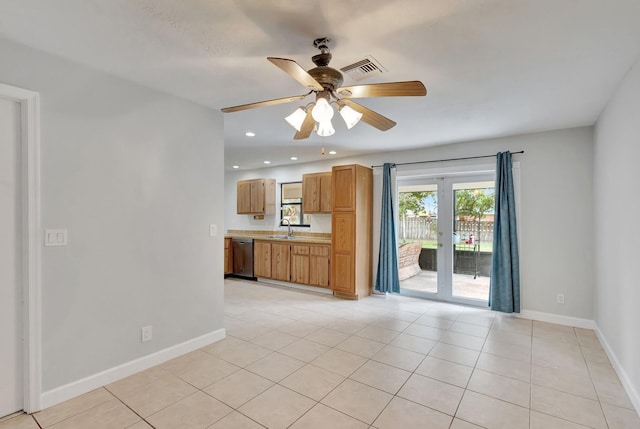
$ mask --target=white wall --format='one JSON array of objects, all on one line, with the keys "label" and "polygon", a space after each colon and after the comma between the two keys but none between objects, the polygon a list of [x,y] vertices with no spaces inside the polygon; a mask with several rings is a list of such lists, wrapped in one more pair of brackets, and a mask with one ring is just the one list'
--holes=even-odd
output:
[{"label": "white wall", "polygon": [[[0,39],[0,82],[36,91],[41,94],[41,167],[43,228],[67,228],[69,233],[69,246],[42,248],[42,390],[47,391],[213,331],[223,328],[223,243],[221,237],[209,238],[209,223],[223,224],[223,163],[224,155],[222,114],[76,64]],[[140,343],[140,328],[153,324],[153,341]]]},{"label": "white wall", "polygon": [[615,355],[614,364],[618,366],[619,374],[635,402],[636,409],[640,411],[640,341],[638,331],[640,324],[640,314],[638,307],[640,300],[640,283],[638,255],[636,251],[639,231],[636,226],[640,210],[640,169],[638,165],[640,158],[640,61],[629,72],[597,122],[595,137],[594,173],[595,205],[595,243],[596,255],[595,320],[601,335]]},{"label": "white wall", "polygon": [[[589,320],[593,320],[593,244],[592,191],[593,131],[591,127],[580,128],[440,146],[409,151],[381,153],[373,155],[241,172],[229,171],[225,174],[226,200],[225,227],[229,229],[263,228],[254,222],[264,222],[265,230],[275,224],[273,219],[249,222],[246,215],[235,215],[236,180],[248,178],[271,177],[279,182],[299,180],[304,172],[328,171],[332,165],[355,163],[369,166],[390,162],[396,163],[492,154],[506,150],[516,151],[525,150],[525,154],[513,157],[521,162],[521,216],[519,220],[521,257],[522,309]],[[374,177],[374,260],[377,259],[378,230],[380,205],[380,169],[376,169]],[[556,304],[556,296],[560,293],[565,294],[565,305]],[[424,169],[441,168],[445,163],[424,164]],[[446,166],[467,166],[471,162],[448,162]],[[399,168],[415,170],[414,166]]]}]

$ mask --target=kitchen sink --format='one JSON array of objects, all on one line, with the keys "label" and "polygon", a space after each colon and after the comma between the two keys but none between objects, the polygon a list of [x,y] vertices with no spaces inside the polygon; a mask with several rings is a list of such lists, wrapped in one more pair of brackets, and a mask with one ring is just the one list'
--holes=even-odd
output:
[{"label": "kitchen sink", "polygon": [[292,240],[294,239],[298,239],[303,238],[298,236],[279,235],[268,235],[267,238],[280,239],[288,239]]}]

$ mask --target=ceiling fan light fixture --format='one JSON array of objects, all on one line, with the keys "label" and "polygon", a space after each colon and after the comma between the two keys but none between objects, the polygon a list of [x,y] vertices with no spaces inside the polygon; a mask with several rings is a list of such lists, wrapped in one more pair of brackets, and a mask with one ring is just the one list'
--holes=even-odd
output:
[{"label": "ceiling fan light fixture", "polygon": [[363,115],[362,113],[356,111],[348,106],[344,105],[341,106],[339,111],[346,124],[348,129],[350,129],[354,126],[359,122]]},{"label": "ceiling fan light fixture", "polygon": [[335,132],[334,126],[333,128],[330,118],[329,120],[318,122],[317,130],[316,132],[319,136],[323,137],[327,137],[333,135]]},{"label": "ceiling fan light fixture", "polygon": [[298,131],[300,131],[303,123],[306,117],[306,112],[299,106],[294,112],[284,119],[294,128]]},{"label": "ceiling fan light fixture", "polygon": [[314,107],[313,106],[312,115],[313,119],[320,123],[329,121],[333,118],[334,112],[327,99],[319,96]]}]

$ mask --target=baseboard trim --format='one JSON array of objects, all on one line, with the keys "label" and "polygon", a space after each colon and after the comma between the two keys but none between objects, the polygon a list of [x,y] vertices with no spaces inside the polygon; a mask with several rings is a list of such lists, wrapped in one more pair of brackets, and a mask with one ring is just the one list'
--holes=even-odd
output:
[{"label": "baseboard trim", "polygon": [[261,278],[257,278],[258,282],[291,289],[296,289],[321,294],[328,295],[332,295],[332,290],[328,288],[319,287],[315,286],[309,286],[300,284],[268,279]]},{"label": "baseboard trim", "polygon": [[164,349],[84,378],[76,381],[42,393],[40,403],[42,409],[47,408],[114,382],[172,359],[200,348],[216,342],[225,338],[227,332],[223,328]]},{"label": "baseboard trim", "polygon": [[529,310],[523,310],[518,314],[514,314],[514,316],[543,322],[552,323],[568,326],[586,329],[595,329],[596,326],[593,320],[560,315]]},{"label": "baseboard trim", "polygon": [[640,393],[636,390],[626,372],[622,366],[613,350],[610,346],[600,328],[596,325],[594,330],[602,346],[619,378],[637,413],[640,417]]}]

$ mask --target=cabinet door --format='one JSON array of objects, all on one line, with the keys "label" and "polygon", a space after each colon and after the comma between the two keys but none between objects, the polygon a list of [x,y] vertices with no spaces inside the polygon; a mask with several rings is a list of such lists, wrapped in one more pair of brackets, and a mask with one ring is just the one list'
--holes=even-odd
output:
[{"label": "cabinet door", "polygon": [[340,292],[355,293],[355,215],[352,213],[334,213],[332,225],[332,243],[331,266],[331,288]]},{"label": "cabinet door", "polygon": [[288,244],[277,243],[273,242],[271,245],[272,258],[271,259],[271,278],[277,280],[286,281],[290,281],[290,245]]},{"label": "cabinet door", "polygon": [[257,277],[267,278],[271,278],[272,272],[271,270],[272,266],[272,254],[271,243],[267,242],[259,241],[254,241],[254,276]]},{"label": "cabinet door", "polygon": [[315,174],[303,174],[302,192],[303,213],[308,214],[313,213],[317,213],[321,211],[321,183],[320,176]]},{"label": "cabinet door", "polygon": [[333,167],[332,172],[332,193],[333,203],[332,205],[333,211],[355,211],[355,165],[350,165],[346,166]]},{"label": "cabinet door", "polygon": [[251,181],[237,181],[237,214],[247,214],[251,213]]},{"label": "cabinet door", "polygon": [[309,284],[322,287],[329,287],[330,281],[330,255],[330,246],[320,245],[314,245],[310,247],[309,279]]},{"label": "cabinet door", "polygon": [[306,284],[310,284],[310,267],[309,265],[310,261],[309,250],[310,246],[302,245],[292,245],[291,266],[291,281],[295,283]]},{"label": "cabinet door", "polygon": [[264,213],[265,209],[265,194],[264,181],[260,179],[250,181],[250,207],[251,213]]},{"label": "cabinet door", "polygon": [[233,269],[233,254],[231,244],[231,238],[225,238],[224,243],[224,274],[228,274],[232,273]]},{"label": "cabinet door", "polygon": [[321,175],[320,176],[320,213],[331,213],[332,209],[332,173],[326,173]]}]

